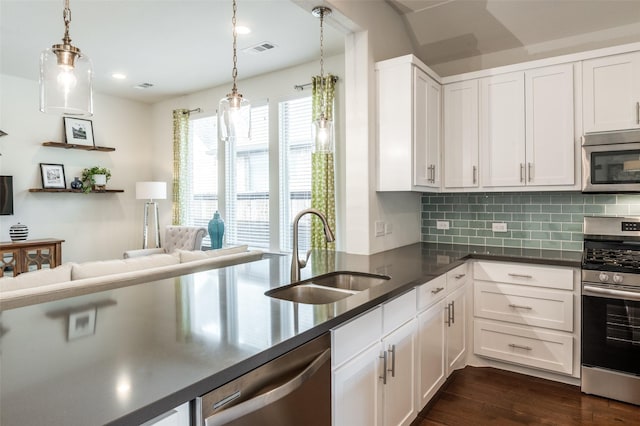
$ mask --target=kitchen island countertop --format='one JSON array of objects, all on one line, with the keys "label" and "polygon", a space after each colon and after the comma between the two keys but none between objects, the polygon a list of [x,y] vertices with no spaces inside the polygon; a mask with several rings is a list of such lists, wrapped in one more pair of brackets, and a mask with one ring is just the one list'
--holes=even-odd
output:
[{"label": "kitchen island countertop", "polygon": [[580,267],[581,252],[554,251],[422,243],[411,245],[367,256],[333,252],[314,252],[308,266],[302,270],[302,279],[338,270],[382,274],[392,277],[381,285],[328,305],[307,305],[278,300],[264,295],[266,290],[288,284],[291,257],[272,255],[259,261],[2,311],[0,319],[0,424],[6,426],[45,423],[49,425],[138,424],[205,393],[318,336],[374,306],[448,271],[470,258]]}]

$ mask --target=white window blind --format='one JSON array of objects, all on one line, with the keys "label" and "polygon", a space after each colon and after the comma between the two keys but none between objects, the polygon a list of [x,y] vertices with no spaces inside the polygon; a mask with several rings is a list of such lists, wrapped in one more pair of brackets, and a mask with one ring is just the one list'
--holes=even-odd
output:
[{"label": "white window blind", "polygon": [[[218,207],[218,178],[217,133],[217,121],[215,116],[191,119],[189,131],[190,139],[191,165],[187,179],[189,190],[187,214],[187,221],[186,225],[207,227],[209,221]],[[203,241],[203,245],[210,246],[208,234]]]},{"label": "white window blind", "polygon": [[269,248],[270,233],[269,216],[269,118],[268,105],[251,108],[251,140],[227,145],[226,154],[226,211],[225,240],[227,244],[247,244],[253,247]]},{"label": "white window blind", "polygon": [[[311,97],[306,97],[279,103],[280,174],[280,209],[281,251],[292,251],[292,222],[298,212],[311,206],[311,156],[313,140],[312,135],[312,106]],[[306,251],[310,246],[310,214],[301,219],[299,226],[299,249]]]}]

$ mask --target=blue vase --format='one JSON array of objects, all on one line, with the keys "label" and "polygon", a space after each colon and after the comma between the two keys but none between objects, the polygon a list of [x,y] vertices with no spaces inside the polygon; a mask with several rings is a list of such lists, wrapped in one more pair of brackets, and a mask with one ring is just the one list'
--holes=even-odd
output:
[{"label": "blue vase", "polygon": [[209,222],[208,227],[208,231],[211,241],[211,249],[217,249],[222,248],[222,245],[224,233],[224,221],[222,220],[218,211],[215,211],[213,218]]}]

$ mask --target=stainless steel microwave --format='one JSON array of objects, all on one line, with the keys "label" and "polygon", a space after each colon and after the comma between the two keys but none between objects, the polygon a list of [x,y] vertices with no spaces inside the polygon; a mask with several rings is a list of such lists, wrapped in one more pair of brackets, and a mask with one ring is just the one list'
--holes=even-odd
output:
[{"label": "stainless steel microwave", "polygon": [[640,130],[588,134],[583,137],[582,152],[582,192],[612,193],[617,192],[640,192]]}]

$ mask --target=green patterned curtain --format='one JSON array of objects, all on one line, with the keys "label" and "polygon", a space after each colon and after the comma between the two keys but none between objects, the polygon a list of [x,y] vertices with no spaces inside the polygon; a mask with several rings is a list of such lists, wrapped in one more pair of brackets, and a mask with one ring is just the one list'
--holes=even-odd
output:
[{"label": "green patterned curtain", "polygon": [[188,168],[189,148],[188,144],[189,130],[189,110],[183,109],[173,110],[173,195],[172,218],[172,225],[178,225],[185,224],[188,204],[187,200],[188,184],[186,177],[188,176]]},{"label": "green patterned curtain", "polygon": [[[316,149],[312,154],[312,176],[311,207],[324,213],[331,228],[335,232],[335,207],[334,152],[321,152]],[[317,76],[312,77],[312,116],[314,121],[321,115],[323,105],[325,106],[324,115],[326,119],[333,120],[333,106],[335,94],[335,85],[337,78],[330,74],[325,77]],[[327,243],[322,224],[319,219],[313,216],[312,223],[311,248],[335,250],[335,243]]]}]

